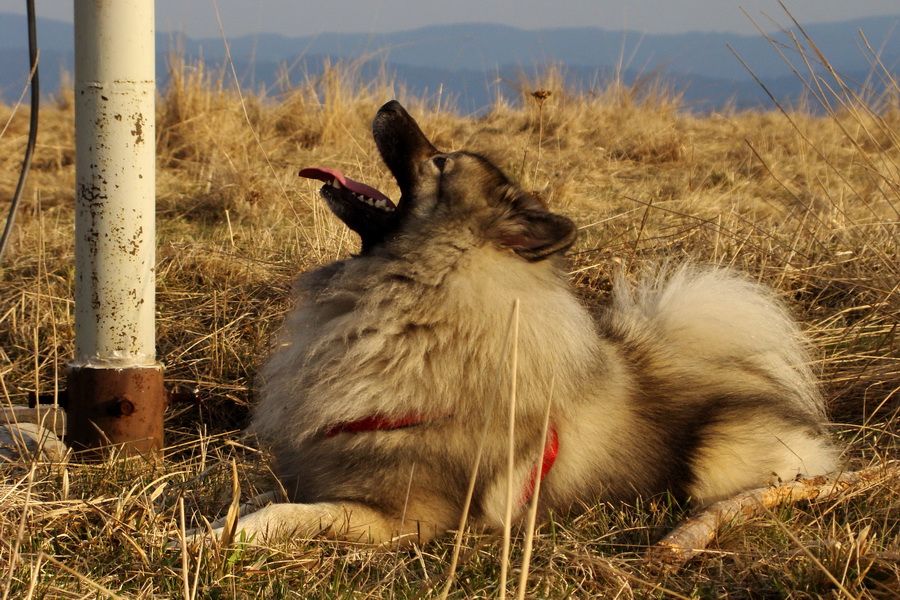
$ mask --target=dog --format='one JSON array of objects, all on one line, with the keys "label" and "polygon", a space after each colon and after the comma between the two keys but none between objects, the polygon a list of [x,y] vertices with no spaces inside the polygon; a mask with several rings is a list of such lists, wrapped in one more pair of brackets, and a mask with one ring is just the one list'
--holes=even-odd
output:
[{"label": "dog", "polygon": [[515,185],[493,162],[475,152],[438,150],[400,103],[391,100],[378,111],[372,126],[376,146],[402,192],[396,203],[378,190],[329,169],[305,168],[299,175],[324,181],[320,193],[332,211],[362,239],[360,253],[300,276],[294,301],[260,375],[259,398],[249,429],[273,455],[276,474],[291,503],[275,503],[239,519],[237,529],[256,541],[326,535],[339,540],[377,544],[429,539],[459,525],[464,508],[475,527],[497,529],[522,516],[539,480],[538,510],[568,512],[599,502],[629,502],[662,494],[700,506],[773,482],[832,471],[838,454],[825,431],[825,410],[798,327],[770,291],[727,270],[694,266],[667,267],[632,286],[620,279],[604,311],[595,319],[576,297],[567,280],[563,255],[576,239],[576,225]]}]

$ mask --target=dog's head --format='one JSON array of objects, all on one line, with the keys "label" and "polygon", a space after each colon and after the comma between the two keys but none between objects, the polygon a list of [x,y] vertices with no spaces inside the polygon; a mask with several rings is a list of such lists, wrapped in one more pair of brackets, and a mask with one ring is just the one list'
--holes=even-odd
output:
[{"label": "dog's head", "polygon": [[334,214],[361,236],[363,254],[386,242],[405,227],[417,222],[477,223],[478,233],[484,241],[513,251],[526,260],[537,261],[566,250],[576,239],[576,226],[567,218],[548,211],[537,198],[514,185],[498,167],[482,156],[466,151],[442,152],[429,141],[415,121],[397,101],[390,101],[379,110],[373,122],[373,135],[381,156],[395,178],[402,195],[396,204],[378,190],[347,178],[339,172],[327,169],[303,169],[299,175],[325,181],[320,192]]}]

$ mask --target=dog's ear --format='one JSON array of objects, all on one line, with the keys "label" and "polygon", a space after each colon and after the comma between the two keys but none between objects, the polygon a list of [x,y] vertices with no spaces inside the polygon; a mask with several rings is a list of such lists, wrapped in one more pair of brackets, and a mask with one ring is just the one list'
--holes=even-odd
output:
[{"label": "dog's ear", "polygon": [[574,242],[577,236],[577,226],[566,217],[542,210],[525,209],[515,211],[493,228],[492,236],[500,245],[510,248],[527,260],[532,261],[543,260],[554,254],[567,250]]}]

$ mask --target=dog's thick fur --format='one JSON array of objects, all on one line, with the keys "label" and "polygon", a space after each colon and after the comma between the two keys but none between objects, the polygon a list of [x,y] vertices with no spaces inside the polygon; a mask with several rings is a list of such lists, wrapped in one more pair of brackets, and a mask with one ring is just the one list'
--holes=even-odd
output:
[{"label": "dog's thick fur", "polygon": [[[324,531],[339,539],[380,543],[402,536],[426,539],[458,524],[481,440],[485,440],[469,520],[492,529],[503,525],[507,497],[507,425],[510,407],[510,325],[514,302],[519,301],[514,490],[524,489],[545,448],[541,430],[547,403],[559,442],[557,460],[541,484],[540,507],[563,512],[596,501],[624,501],[664,493],[703,504],[770,482],[831,471],[836,453],[823,431],[824,409],[796,326],[769,291],[727,271],[689,266],[668,268],[633,287],[620,280],[605,313],[595,322],[570,289],[561,256],[575,238],[576,226],[512,184],[496,166],[475,153],[437,151],[398,102],[382,107],[373,124],[376,144],[403,192],[397,209],[367,220],[370,210],[344,190],[325,185],[322,192],[334,212],[363,237],[362,253],[302,276],[294,309],[289,313],[261,377],[260,400],[250,429],[274,454],[277,475],[293,503],[275,504],[240,519],[238,529],[263,539],[279,536],[310,536]],[[343,426],[375,418],[409,425],[355,430]],[[514,513],[520,514],[526,496],[516,493]]]}]

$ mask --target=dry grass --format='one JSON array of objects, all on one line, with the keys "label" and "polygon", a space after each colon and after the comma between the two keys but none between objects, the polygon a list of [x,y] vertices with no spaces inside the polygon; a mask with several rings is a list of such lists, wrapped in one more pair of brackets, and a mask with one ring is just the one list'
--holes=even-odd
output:
[{"label": "dry grass", "polygon": [[[405,95],[388,81],[363,83],[352,65],[334,65],[325,75],[264,93],[237,95],[224,73],[212,74],[172,58],[169,89],[158,103],[158,316],[159,350],[171,384],[198,389],[200,403],[169,410],[167,453],[156,462],[115,458],[97,465],[10,465],[0,485],[0,590],[2,598],[411,597],[437,595],[453,545],[447,539],[397,554],[367,552],[319,541],[265,549],[241,546],[186,555],[165,548],[181,526],[182,505],[188,522],[223,514],[231,500],[231,462],[236,459],[243,495],[262,489],[269,476],[259,454],[234,442],[252,403],[252,377],[284,310],[291,278],[299,271],[348,254],[357,243],[317,200],[316,185],[294,176],[299,166],[331,166],[397,195],[367,131],[377,106],[399,95],[439,146],[475,148],[494,156],[509,173],[584,226],[572,258],[573,278],[587,304],[601,304],[615,269],[639,269],[650,261],[688,259],[734,265],[780,291],[808,330],[850,466],[898,457],[900,268],[900,112],[896,81],[876,63],[894,95],[861,99],[831,79],[830,90],[810,78],[833,109],[826,117],[802,112],[687,114],[667,89],[611,84],[579,96],[563,89],[558,72],[520,86],[520,98],[501,103],[482,118],[471,118]],[[526,594],[533,597],[700,598],[894,598],[900,595],[900,499],[896,485],[885,484],[821,504],[796,506],[723,530],[713,548],[681,569],[661,570],[643,561],[644,551],[685,515],[678,508],[654,503],[630,507],[592,506],[581,516],[546,522],[535,537]],[[35,164],[17,236],[0,273],[0,396],[6,404],[23,404],[28,391],[54,391],[72,351],[73,110],[70,96],[43,110]],[[497,596],[499,540],[470,533],[463,541],[461,565],[451,598]],[[27,114],[19,109],[0,141],[0,198],[10,198],[26,134]],[[513,535],[510,581],[516,581],[524,533]],[[0,122],[6,122],[13,108],[0,106]]]}]

